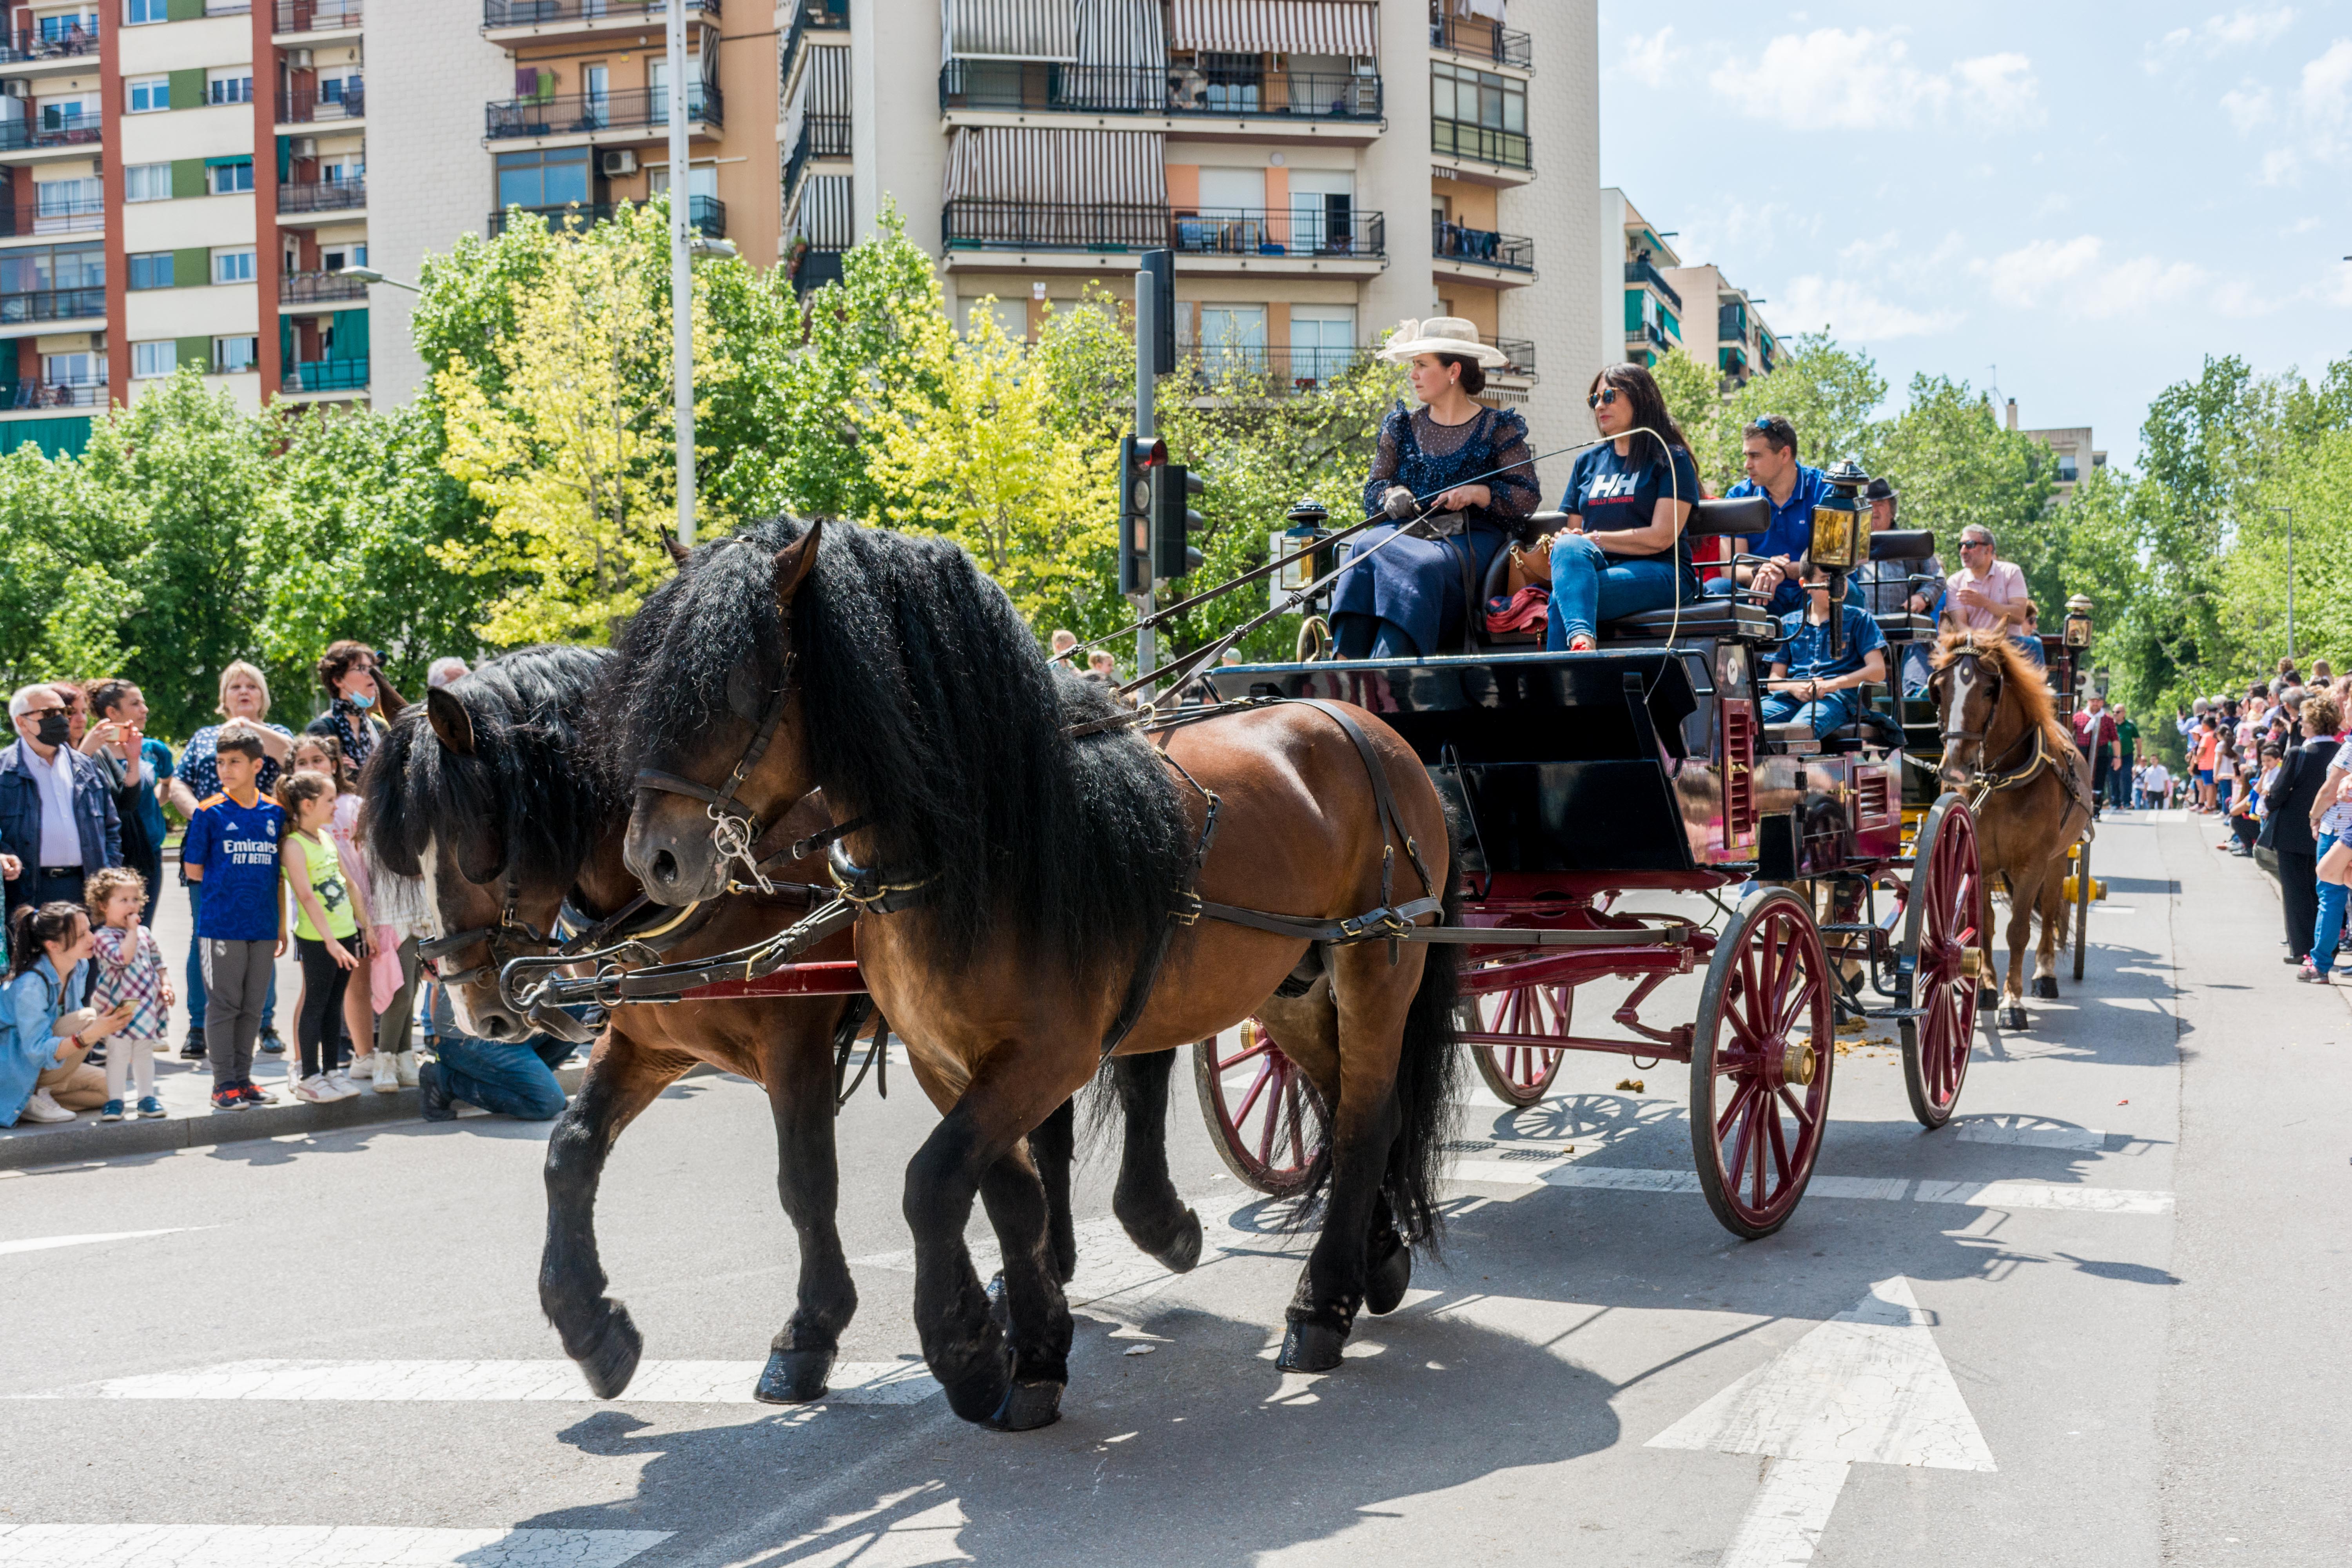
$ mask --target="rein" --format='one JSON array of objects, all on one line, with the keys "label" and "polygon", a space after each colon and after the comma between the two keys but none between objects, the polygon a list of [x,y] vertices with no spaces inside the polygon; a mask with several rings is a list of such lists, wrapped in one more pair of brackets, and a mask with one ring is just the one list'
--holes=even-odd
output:
[{"label": "rein", "polygon": [[[2021,748],[2030,748],[2030,755],[2014,767],[1993,767],[1979,770],[1975,787],[1968,804],[1972,816],[1980,811],[1985,801],[1995,794],[2021,788],[2052,767],[2053,761],[2048,751],[2046,724],[2029,721],[2028,733],[2011,748],[2011,755]],[[1964,660],[1993,688],[1989,700],[1996,715],[2007,679],[1996,668],[1990,671],[1973,646],[1955,658],[1950,668]],[[1974,741],[1982,748],[1986,731],[1948,727],[1942,732],[1948,746],[1954,741]],[[2073,769],[2058,770],[2058,775],[2074,806],[2083,805]]]},{"label": "rein", "polygon": [[758,724],[755,734],[721,785],[715,790],[696,781],[661,770],[640,769],[632,780],[636,789],[666,792],[704,801],[712,826],[713,844],[721,868],[740,860],[762,893],[774,890],[761,864],[751,852],[765,826],[755,816],[740,805],[734,797],[764,754],[786,712],[794,656],[787,651],[774,693]]}]

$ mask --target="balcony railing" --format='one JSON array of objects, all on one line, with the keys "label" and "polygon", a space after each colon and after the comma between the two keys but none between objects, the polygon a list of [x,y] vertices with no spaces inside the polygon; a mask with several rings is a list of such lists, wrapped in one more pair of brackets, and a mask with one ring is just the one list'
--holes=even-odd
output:
[{"label": "balcony railing", "polygon": [[364,358],[297,363],[289,368],[286,379],[287,390],[299,392],[346,391],[364,390],[369,384],[370,361]]},{"label": "balcony railing", "polygon": [[1384,254],[1384,214],[1375,211],[1304,206],[1293,209],[1217,208],[1176,212],[1171,218],[1168,244],[1181,253],[1276,258],[1289,256],[1378,258]]},{"label": "balcony railing", "polygon": [[1217,117],[1378,121],[1383,110],[1381,78],[1338,73],[1255,71],[1246,74],[1206,72],[1184,65],[1166,68],[1050,63],[981,62],[956,58],[943,67],[940,78],[940,110],[1121,113]]},{"label": "balcony railing", "polygon": [[988,198],[966,198],[947,202],[943,213],[943,243],[946,249],[1014,248],[1117,253],[1160,247],[1170,244],[1170,214],[1166,206],[1146,204],[1077,204]]},{"label": "balcony railing", "polygon": [[1504,269],[1531,272],[1535,267],[1532,238],[1468,227],[1443,220],[1433,222],[1433,254],[1436,258],[1459,259]]},{"label": "balcony railing", "polygon": [[1645,260],[1635,259],[1625,262],[1623,269],[1623,281],[1629,285],[1646,285],[1654,289],[1678,311],[1683,310],[1683,301],[1679,292],[1671,286],[1653,264]]},{"label": "balcony railing", "polygon": [[1654,322],[1640,322],[1628,327],[1626,333],[1626,342],[1636,343],[1645,342],[1664,352],[1681,346],[1679,342],[1668,334],[1662,324]]},{"label": "balcony railing", "polygon": [[[580,231],[609,220],[620,212],[642,204],[627,201],[616,203],[583,204],[509,208],[490,215],[488,233],[494,237],[505,233],[510,225],[510,215],[520,214],[527,219],[539,221],[551,231]],[[708,238],[725,237],[727,222],[725,204],[716,197],[698,195],[689,197],[689,221]]]},{"label": "balcony railing", "polygon": [[101,286],[0,294],[0,323],[66,321],[106,316],[106,289]]},{"label": "balcony railing", "polygon": [[366,185],[364,180],[282,183],[278,186],[277,209],[280,214],[320,213],[361,208],[366,205]]},{"label": "balcony railing", "polygon": [[1479,57],[1517,68],[1532,69],[1530,35],[1503,27],[1500,24],[1476,17],[1449,17],[1432,24],[1432,46]]},{"label": "balcony railing", "polygon": [[[665,0],[484,0],[484,27],[490,28],[666,16],[667,8]],[[687,12],[716,16],[720,13],[720,0],[685,0]]]},{"label": "balcony railing", "polygon": [[281,303],[309,303],[367,300],[367,284],[341,271],[282,272],[279,280],[278,298]]},{"label": "balcony railing", "polygon": [[25,28],[11,33],[0,32],[0,66],[30,64],[43,61],[96,56],[100,46],[93,17],[76,18],[70,26],[59,29]]},{"label": "balcony railing", "polygon": [[324,97],[311,89],[278,93],[277,100],[278,123],[310,123],[361,119],[364,117],[364,93],[359,83],[353,82],[345,87],[339,97]]},{"label": "balcony railing", "polygon": [[0,237],[22,237],[40,235],[102,231],[105,226],[105,205],[101,199],[58,201],[44,198],[0,205]]},{"label": "balcony railing", "polygon": [[780,62],[779,82],[787,89],[792,82],[794,66],[807,34],[813,31],[836,32],[847,30],[849,24],[846,8],[847,0],[797,0]]},{"label": "balcony railing", "polygon": [[14,409],[78,408],[103,406],[107,403],[108,383],[102,376],[89,379],[58,381],[22,381],[11,385],[0,383],[0,407]]},{"label": "balcony railing", "polygon": [[277,32],[281,34],[354,28],[362,25],[363,0],[277,0],[274,26]]},{"label": "balcony railing", "polygon": [[801,130],[786,165],[782,188],[787,202],[798,189],[801,177],[809,162],[817,158],[845,158],[852,155],[852,122],[850,115],[809,114],[803,117]]},{"label": "balcony railing", "polygon": [[1249,344],[1205,344],[1188,351],[1187,374],[1199,391],[1261,395],[1309,392],[1329,384],[1351,368],[1367,362],[1376,351],[1365,346],[1272,348]]},{"label": "balcony railing", "polygon": [[1501,373],[1522,375],[1533,379],[1536,375],[1536,346],[1533,341],[1482,334],[1483,342],[1504,352],[1508,357],[1507,363],[1500,368]]},{"label": "balcony railing", "polygon": [[1512,168],[1532,168],[1528,136],[1525,133],[1446,119],[1432,120],[1432,152]]},{"label": "balcony railing", "polygon": [[40,118],[0,121],[0,152],[74,145],[89,145],[100,142],[102,120],[99,114],[58,116],[53,122]]},{"label": "balcony railing", "polygon": [[[587,95],[561,95],[493,102],[486,105],[487,134],[492,140],[645,130],[667,127],[669,98],[667,90],[626,89]],[[719,89],[696,81],[688,84],[688,119],[710,126],[723,124],[723,99]]]}]

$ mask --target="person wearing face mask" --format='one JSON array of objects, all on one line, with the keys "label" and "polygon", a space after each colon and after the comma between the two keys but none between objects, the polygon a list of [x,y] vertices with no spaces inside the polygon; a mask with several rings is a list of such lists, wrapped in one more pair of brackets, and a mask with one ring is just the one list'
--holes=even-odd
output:
[{"label": "person wearing face mask", "polygon": [[328,710],[306,727],[306,732],[334,737],[341,746],[343,756],[355,773],[362,772],[387,724],[405,708],[407,702],[382,677],[378,657],[367,644],[349,638],[331,644],[317,663],[317,674],[331,701]]},{"label": "person wearing face mask", "polygon": [[107,776],[95,762],[73,749],[67,703],[58,691],[46,684],[23,687],[11,696],[8,713],[17,739],[0,752],[0,853],[19,862],[19,873],[5,881],[6,908],[61,901],[79,905],[87,875],[121,862],[121,825]]}]

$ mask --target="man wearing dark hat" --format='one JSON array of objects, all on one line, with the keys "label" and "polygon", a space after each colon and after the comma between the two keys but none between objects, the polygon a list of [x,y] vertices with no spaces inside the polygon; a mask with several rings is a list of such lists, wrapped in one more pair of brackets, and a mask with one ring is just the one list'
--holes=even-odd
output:
[{"label": "man wearing dark hat", "polygon": [[[1923,561],[1870,560],[1860,564],[1850,579],[1860,593],[1860,604],[1873,615],[1933,615],[1944,575],[1940,559],[1932,556]],[[1870,480],[1864,494],[1871,506],[1871,531],[1874,535],[1895,527],[1900,495],[1885,477]],[[1906,689],[1924,689],[1927,677],[1927,645],[1918,642],[1906,647],[1902,664]],[[1927,580],[1915,584],[1914,575]]]}]

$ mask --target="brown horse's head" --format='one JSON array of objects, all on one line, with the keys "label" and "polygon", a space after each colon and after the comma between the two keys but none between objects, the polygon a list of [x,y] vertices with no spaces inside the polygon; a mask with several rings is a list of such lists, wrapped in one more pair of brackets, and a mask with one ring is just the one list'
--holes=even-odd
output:
[{"label": "brown horse's head", "polygon": [[1943,746],[1942,774],[1949,784],[1966,784],[1981,773],[2005,771],[2023,762],[2033,729],[2042,728],[2049,742],[2063,746],[2068,741],[2057,720],[2044,676],[2005,636],[1962,630],[1948,633],[1937,648],[1929,689],[1937,705]]}]

